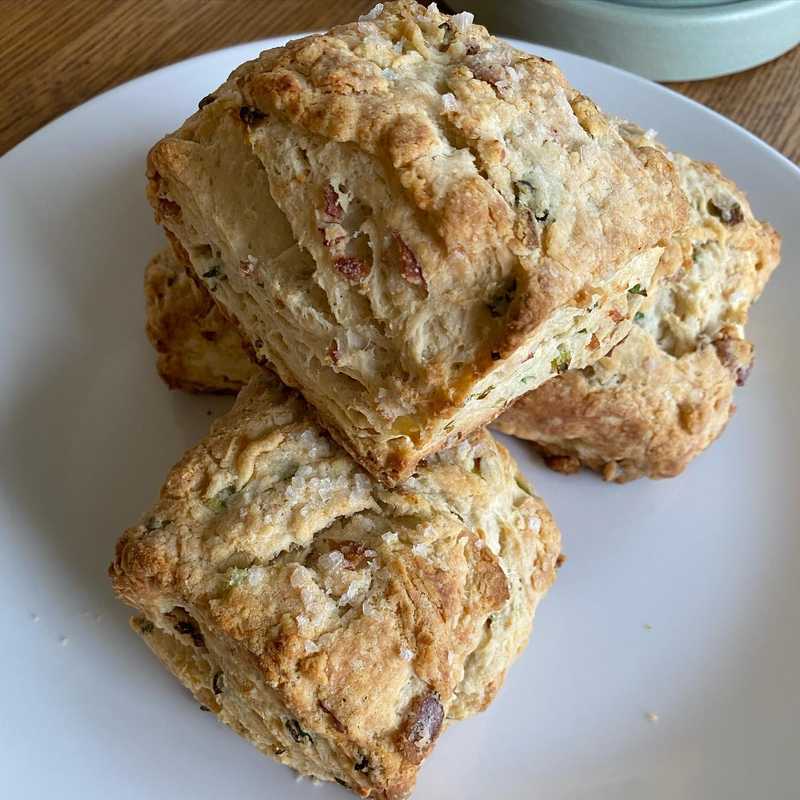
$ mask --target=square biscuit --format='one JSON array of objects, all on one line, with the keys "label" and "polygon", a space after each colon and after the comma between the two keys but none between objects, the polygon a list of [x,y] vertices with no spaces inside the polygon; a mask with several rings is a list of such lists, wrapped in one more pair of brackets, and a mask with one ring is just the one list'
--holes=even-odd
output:
[{"label": "square biscuit", "polygon": [[[643,476],[658,478],[676,476],[723,431],[733,411],[732,397],[736,386],[743,385],[751,369],[753,346],[744,336],[749,307],[758,298],[780,259],[780,237],[770,225],[756,220],[744,194],[713,165],[672,154],[682,187],[690,202],[690,224],[668,247],[657,271],[665,277],[647,299],[626,339],[592,366],[560,375],[522,398],[494,423],[497,430],[535,442],[551,467],[569,473],[583,465],[601,472],[605,479],[622,482]],[[650,137],[631,125],[625,134],[636,141],[650,141]]]},{"label": "square biscuit", "polygon": [[154,145],[148,157],[149,198],[182,263],[194,269],[262,361],[270,364],[284,382],[299,389],[335,438],[365,468],[389,485],[408,477],[421,459],[490,421],[518,397],[566,368],[590,365],[626,334],[642,299],[631,287],[648,288],[664,245],[685,220],[686,206],[672,164],[657,147],[626,142],[617,124],[568,84],[556,65],[497,40],[463,14],[448,16],[410,2],[395,2],[356,22],[270,50],[238,68],[183,126]]},{"label": "square biscuit", "polygon": [[448,723],[485,709],[497,691],[509,666],[526,644],[537,604],[554,580],[561,537],[546,507],[532,492],[506,451],[484,430],[432,457],[406,482],[390,490],[368,475],[316,425],[303,399],[264,371],[241,392],[233,408],[170,472],[156,505],[120,538],[110,573],[117,594],[140,611],[131,624],[153,651],[206,708],[265,753],[307,775],[339,782],[365,797],[400,798],[410,793],[419,767]]}]

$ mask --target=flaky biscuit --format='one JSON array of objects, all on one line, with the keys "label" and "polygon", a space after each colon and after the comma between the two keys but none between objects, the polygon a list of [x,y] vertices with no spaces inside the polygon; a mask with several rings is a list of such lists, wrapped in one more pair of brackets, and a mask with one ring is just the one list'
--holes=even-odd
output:
[{"label": "flaky biscuit", "polygon": [[151,258],[145,271],[146,332],[157,353],[157,368],[160,375],[171,388],[194,392],[236,393],[259,369],[246,351],[242,339],[217,306],[208,291],[177,262],[171,248],[166,248]]},{"label": "flaky biscuit", "polygon": [[[658,290],[649,297],[628,337],[591,367],[565,373],[523,397],[494,424],[499,431],[537,442],[553,468],[572,473],[582,464],[601,472],[606,479],[621,482],[642,476],[659,478],[677,475],[722,432],[733,410],[732,397],[736,385],[743,385],[751,366],[753,349],[744,332],[750,305],[758,298],[780,258],[780,237],[769,225],[756,220],[743,193],[714,166],[676,154],[672,156],[690,205],[690,227],[672,241],[658,268],[665,276]],[[648,136],[632,126],[626,135],[649,142]]]},{"label": "flaky biscuit", "polygon": [[589,365],[625,335],[642,300],[630,287],[648,287],[664,244],[686,216],[672,163],[656,148],[626,143],[617,124],[568,84],[554,64],[492,38],[463,14],[451,17],[404,0],[360,21],[268,51],[237,69],[182,127],[153,146],[148,160],[149,196],[159,221],[175,239],[177,256],[201,277],[256,351],[289,384],[300,389],[331,433],[363,466],[389,484],[408,476],[420,459],[491,420],[519,396],[564,369]]},{"label": "flaky biscuit", "polygon": [[561,536],[543,503],[533,495],[508,453],[484,431],[431,458],[408,480],[391,491],[369,476],[318,428],[302,398],[265,372],[243,389],[232,411],[215,423],[209,436],[189,451],[170,473],[156,505],[119,540],[110,574],[118,595],[141,611],[132,624],[168,668],[193,692],[198,701],[264,752],[307,775],[340,782],[363,796],[400,799],[411,790],[420,765],[449,721],[466,717],[488,706],[510,664],[527,642],[535,607],[554,579]]}]

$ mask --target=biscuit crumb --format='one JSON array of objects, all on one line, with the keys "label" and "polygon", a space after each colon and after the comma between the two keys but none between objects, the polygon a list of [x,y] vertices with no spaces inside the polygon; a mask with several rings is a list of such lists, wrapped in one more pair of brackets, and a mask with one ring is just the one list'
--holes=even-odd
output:
[{"label": "biscuit crumb", "polygon": [[654,722],[652,723],[658,722],[659,718],[659,716],[655,713],[651,711],[646,713],[646,719],[650,722]]},{"label": "biscuit crumb", "polygon": [[646,622],[643,626],[645,630],[650,631],[654,628],[653,627],[651,624],[647,623]]},{"label": "biscuit crumb", "polygon": [[69,638],[66,636],[62,635],[59,639],[59,643],[63,646],[67,646],[69,642]]},{"label": "biscuit crumb", "polygon": [[32,621],[36,623],[40,621],[40,617],[37,613],[33,612],[31,612],[30,616]]}]

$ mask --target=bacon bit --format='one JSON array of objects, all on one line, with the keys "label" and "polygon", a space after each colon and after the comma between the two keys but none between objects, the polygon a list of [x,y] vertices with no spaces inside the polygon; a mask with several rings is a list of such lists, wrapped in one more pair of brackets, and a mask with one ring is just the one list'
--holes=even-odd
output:
[{"label": "bacon bit", "polygon": [[616,323],[620,323],[625,317],[616,309],[612,309],[608,312],[608,316]]},{"label": "bacon bit", "polygon": [[391,232],[398,254],[401,274],[408,283],[421,286],[427,289],[427,284],[420,265],[414,253],[408,246],[397,232]]},{"label": "bacon bit", "polygon": [[327,352],[327,356],[333,364],[338,364],[339,357],[339,353],[338,342],[334,339],[329,346]]},{"label": "bacon bit", "polygon": [[588,349],[595,350],[599,347],[600,343],[595,333],[593,333],[591,338],[588,344]]},{"label": "bacon bit", "polygon": [[494,86],[506,77],[505,66],[498,64],[473,64],[470,68],[475,78]]},{"label": "bacon bit", "polygon": [[719,206],[713,200],[709,200],[707,204],[707,210],[709,214],[721,220],[725,225],[732,226],[736,225],[742,222],[744,217],[740,204],[733,201],[729,206]]},{"label": "bacon bit", "polygon": [[405,759],[416,764],[420,763],[432,748],[440,732],[444,718],[444,710],[436,693],[431,693],[423,698],[417,705],[413,713],[406,721],[399,744],[401,752]]},{"label": "bacon bit", "polygon": [[324,194],[324,213],[329,217],[337,221],[341,219],[344,212],[339,202],[339,198],[338,194],[332,185],[329,183],[325,185]]},{"label": "bacon bit", "polygon": [[343,256],[335,259],[334,264],[335,268],[349,281],[353,283],[357,283],[363,280],[370,272],[371,266],[362,258],[350,256]]}]

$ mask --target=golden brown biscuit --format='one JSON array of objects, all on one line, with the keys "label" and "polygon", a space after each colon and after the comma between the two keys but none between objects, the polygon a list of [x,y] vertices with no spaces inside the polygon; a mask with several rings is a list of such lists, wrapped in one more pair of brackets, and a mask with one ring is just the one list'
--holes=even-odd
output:
[{"label": "golden brown biscuit", "polygon": [[236,393],[259,369],[246,351],[241,337],[214,302],[208,291],[175,259],[172,249],[168,247],[151,258],[145,272],[146,332],[157,353],[157,370],[169,387],[193,392]]},{"label": "golden brown biscuit", "polygon": [[627,144],[615,123],[569,85],[555,65],[492,38],[465,13],[450,17],[406,0],[387,4],[363,20],[268,51],[238,68],[179,130],[158,142],[148,155],[149,195],[158,220],[173,237],[178,257],[197,272],[261,358],[272,364],[284,382],[300,389],[331,434],[368,470],[389,484],[407,477],[420,459],[491,420],[520,395],[567,368],[589,365],[626,334],[642,299],[628,288],[649,285],[664,244],[685,219],[685,204],[671,164],[657,148]]},{"label": "golden brown biscuit", "polygon": [[[543,451],[550,466],[564,472],[576,471],[581,464],[601,472],[606,479],[621,482],[642,476],[657,478],[675,476],[720,434],[733,411],[732,396],[736,384],[743,385],[752,364],[752,346],[743,336],[750,305],[757,299],[779,260],[780,238],[770,226],[755,219],[743,193],[714,166],[676,154],[671,156],[690,204],[690,223],[686,233],[675,237],[657,270],[667,277],[647,301],[628,337],[594,365],[559,376],[522,398],[494,424],[499,431],[534,441]],[[648,136],[632,126],[627,135],[648,142]]]},{"label": "golden brown biscuit", "polygon": [[264,752],[305,774],[342,783],[363,796],[400,799],[410,792],[420,765],[447,724],[485,708],[501,685],[506,670],[528,641],[535,607],[554,579],[561,536],[543,502],[533,495],[508,453],[484,431],[433,457],[404,483],[391,491],[370,477],[316,426],[303,399],[266,372],[255,377],[241,393],[232,411],[215,423],[209,436],[186,454],[169,475],[156,505],[120,539],[110,573],[118,595],[141,611],[132,624],[168,668],[193,692],[198,701]]}]

